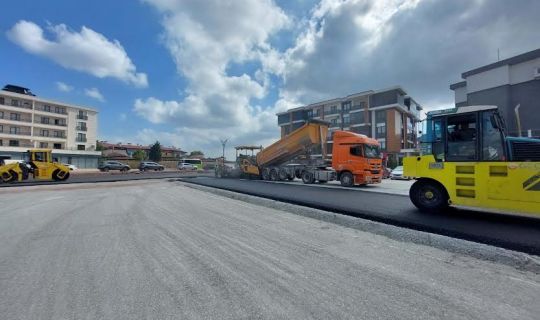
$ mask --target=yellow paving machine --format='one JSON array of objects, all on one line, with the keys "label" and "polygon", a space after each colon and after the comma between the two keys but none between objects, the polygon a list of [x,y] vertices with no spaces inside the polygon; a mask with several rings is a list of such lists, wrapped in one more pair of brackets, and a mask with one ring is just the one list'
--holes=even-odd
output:
[{"label": "yellow paving machine", "polygon": [[59,163],[53,161],[51,151],[50,149],[33,149],[28,151],[28,162],[20,162],[6,163],[7,157],[0,157],[0,181],[5,183],[27,180],[30,175],[32,175],[34,179],[43,180],[49,180],[62,181],[68,179],[70,174],[69,168]]},{"label": "yellow paving machine", "polygon": [[431,212],[438,211],[451,205],[484,209],[490,211],[530,215],[540,217],[540,139],[507,136],[504,122],[496,106],[466,106],[449,109],[427,112],[426,129],[421,142],[421,155],[404,158],[404,176],[413,177],[417,180],[412,186],[409,193],[412,203],[421,210]]}]

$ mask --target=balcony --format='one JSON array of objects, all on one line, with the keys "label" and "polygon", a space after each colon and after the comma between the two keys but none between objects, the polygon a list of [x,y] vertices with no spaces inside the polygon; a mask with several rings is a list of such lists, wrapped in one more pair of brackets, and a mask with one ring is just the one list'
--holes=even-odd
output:
[{"label": "balcony", "polygon": [[30,136],[31,136],[31,132],[29,131],[10,131],[2,130],[4,131],[0,131],[0,134],[13,135]]},{"label": "balcony", "polygon": [[76,140],[76,142],[85,142],[83,143],[87,142],[87,138],[85,137],[77,137]]},{"label": "balcony", "polygon": [[355,105],[351,106],[351,110],[350,108],[351,112],[353,110],[360,110],[365,108],[366,107],[365,104],[357,104],[359,105]]},{"label": "balcony", "polygon": [[37,133],[39,134],[34,134],[34,136],[44,137],[48,138],[52,138],[65,139],[66,137],[66,135],[62,133],[62,134],[51,135],[50,133]]},{"label": "balcony", "polygon": [[88,116],[86,115],[84,115],[78,114],[77,117],[78,120],[88,120]]},{"label": "balcony", "polygon": [[77,125],[76,130],[81,131],[87,131],[87,127],[85,126],[78,126]]},{"label": "balcony", "polygon": [[17,100],[13,101],[12,100],[10,104],[6,103],[6,101],[0,101],[0,104],[11,107],[14,107],[26,109],[32,109],[32,103],[31,103],[27,101],[22,102]]},{"label": "balcony", "polygon": [[27,122],[27,123],[31,122],[31,118],[20,117],[18,118],[7,117],[5,114],[3,117],[1,115],[0,118],[1,120],[14,121],[23,122]]},{"label": "balcony", "polygon": [[331,110],[329,111],[324,111],[324,115],[330,115],[339,114],[340,112],[340,110]]},{"label": "balcony", "polygon": [[55,126],[59,126],[66,127],[67,125],[66,123],[46,121],[42,120],[35,120],[34,123],[39,124]]}]

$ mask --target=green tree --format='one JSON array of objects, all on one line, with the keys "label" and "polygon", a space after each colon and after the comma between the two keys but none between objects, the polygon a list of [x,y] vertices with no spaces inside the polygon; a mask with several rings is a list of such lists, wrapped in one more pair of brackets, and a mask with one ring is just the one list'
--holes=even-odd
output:
[{"label": "green tree", "polygon": [[105,147],[98,141],[96,141],[96,151],[101,151],[105,150]]},{"label": "green tree", "polygon": [[192,151],[189,156],[192,157],[196,156],[203,157],[204,157],[204,153],[203,152],[199,150],[194,150],[196,151]]},{"label": "green tree", "polygon": [[162,155],[161,150],[161,146],[158,140],[151,146],[148,157],[152,161],[157,162],[161,161]]},{"label": "green tree", "polygon": [[142,161],[146,159],[146,153],[142,150],[137,150],[132,154],[132,158],[138,160],[138,161]]}]

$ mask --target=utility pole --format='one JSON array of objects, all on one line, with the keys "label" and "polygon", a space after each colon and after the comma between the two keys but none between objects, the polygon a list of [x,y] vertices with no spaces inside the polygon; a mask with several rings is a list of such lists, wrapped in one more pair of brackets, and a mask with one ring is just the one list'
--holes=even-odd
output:
[{"label": "utility pole", "polygon": [[229,139],[228,138],[226,139],[220,139],[220,141],[222,145],[223,153],[222,152],[223,161],[225,161],[225,149],[226,143],[227,143]]}]

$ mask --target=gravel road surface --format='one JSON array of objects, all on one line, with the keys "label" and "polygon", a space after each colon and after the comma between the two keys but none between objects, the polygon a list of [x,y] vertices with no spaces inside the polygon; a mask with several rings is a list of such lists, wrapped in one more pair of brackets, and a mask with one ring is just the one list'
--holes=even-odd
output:
[{"label": "gravel road surface", "polygon": [[381,236],[193,189],[178,183],[154,180],[99,184],[87,184],[10,188],[0,189],[0,319],[440,319],[539,319],[540,276],[536,273],[491,261],[485,261],[427,246],[394,240]]}]

